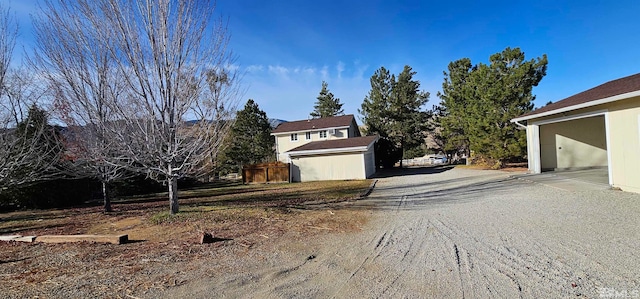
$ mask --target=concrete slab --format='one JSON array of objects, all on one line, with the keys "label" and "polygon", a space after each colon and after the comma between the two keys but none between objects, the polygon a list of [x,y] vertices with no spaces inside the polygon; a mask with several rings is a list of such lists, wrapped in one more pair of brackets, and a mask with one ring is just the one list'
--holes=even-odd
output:
[{"label": "concrete slab", "polygon": [[517,175],[516,177],[542,184],[552,187],[565,190],[572,191],[606,190],[611,188],[608,182],[608,174],[607,169],[597,168],[595,169],[590,169],[568,170],[545,172],[538,174],[531,174]]}]

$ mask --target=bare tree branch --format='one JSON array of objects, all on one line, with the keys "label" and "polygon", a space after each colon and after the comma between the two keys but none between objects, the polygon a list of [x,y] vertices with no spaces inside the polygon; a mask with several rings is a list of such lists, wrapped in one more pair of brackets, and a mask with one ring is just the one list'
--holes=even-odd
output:
[{"label": "bare tree branch", "polygon": [[52,127],[48,125],[47,114],[37,106],[38,101],[42,96],[43,91],[33,84],[33,79],[30,74],[20,69],[11,69],[11,62],[18,32],[18,27],[15,18],[8,9],[0,6],[0,192],[10,187],[34,182],[55,177],[57,172],[55,168],[62,152],[61,148],[57,146],[56,133]]},{"label": "bare tree branch", "polygon": [[51,1],[46,1],[42,9],[46,11],[41,17],[34,19],[34,27],[38,43],[33,60],[35,68],[48,83],[53,94],[54,112],[67,126],[64,142],[67,153],[67,159],[72,167],[68,168],[74,177],[89,177],[99,180],[102,184],[104,208],[107,212],[112,210],[107,186],[115,181],[131,177],[133,173],[127,169],[132,160],[118,152],[118,146],[113,139],[108,137],[109,126],[118,126],[112,108],[120,105],[119,98],[123,91],[124,85],[118,74],[110,52],[106,46],[110,43],[108,37],[88,28],[92,25],[91,20],[82,16],[78,11],[87,11],[86,3],[60,1],[57,6]]},{"label": "bare tree branch", "polygon": [[[224,22],[213,20],[214,3],[210,0],[181,1],[177,0],[61,0],[53,6],[47,0],[48,28],[41,24],[38,38],[49,47],[41,46],[40,54],[48,64],[44,64],[43,70],[53,69],[48,78],[64,102],[62,107],[70,111],[69,116],[81,126],[94,126],[103,147],[110,152],[112,159],[107,159],[107,163],[143,173],[156,180],[167,183],[168,187],[171,213],[178,212],[177,179],[201,174],[208,159],[219,150],[230,126],[239,98],[239,77],[233,66],[233,57],[227,48],[229,39]],[[104,117],[98,112],[89,112],[94,110],[108,112]]]}]

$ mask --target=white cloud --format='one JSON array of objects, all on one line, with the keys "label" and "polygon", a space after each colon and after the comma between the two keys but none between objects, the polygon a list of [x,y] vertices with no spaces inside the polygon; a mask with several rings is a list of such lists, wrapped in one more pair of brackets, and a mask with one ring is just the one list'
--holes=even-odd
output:
[{"label": "white cloud", "polygon": [[342,61],[337,61],[326,65],[276,65],[252,66],[246,67],[256,72],[247,72],[244,82],[249,86],[245,97],[254,99],[266,113],[270,117],[291,120],[306,119],[312,110],[321,87],[321,81],[328,81],[330,91],[344,103],[345,114],[357,114],[363,99],[369,90],[368,65],[361,64],[360,62],[346,63]]},{"label": "white cloud", "polygon": [[247,72],[251,73],[255,73],[262,72],[264,69],[263,65],[249,65],[246,69]]},{"label": "white cloud", "polygon": [[268,68],[269,73],[275,74],[283,77],[287,77],[287,76],[290,71],[288,68],[278,65],[277,66],[269,65]]},{"label": "white cloud", "polygon": [[355,69],[354,75],[354,79],[356,79],[360,80],[365,78],[365,74],[364,73],[369,67],[369,65],[368,64],[362,65],[359,60],[355,60],[357,61],[354,61],[354,66],[356,70]]},{"label": "white cloud", "polygon": [[321,77],[323,80],[327,80],[329,76],[328,71],[328,66],[324,65],[320,71]]},{"label": "white cloud", "polygon": [[305,67],[307,68],[303,68],[303,73],[307,75],[314,75],[316,71],[316,69],[311,67]]},{"label": "white cloud", "polygon": [[[330,90],[343,104],[344,113],[355,114],[359,121],[358,109],[371,88],[369,78],[375,70],[370,63],[359,60],[335,60],[324,64],[308,62],[285,64],[281,64],[277,62],[248,65],[241,68],[246,71],[242,81],[246,91],[242,100],[251,98],[257,102],[262,110],[266,112],[269,117],[292,121],[307,119],[315,103],[323,81],[327,82]],[[438,102],[434,92],[441,83],[438,79],[430,80],[420,76],[420,72],[416,78],[422,82],[421,90],[432,91],[428,107]],[[397,74],[400,70],[392,69],[393,73]]]},{"label": "white cloud", "polygon": [[238,70],[239,69],[239,65],[233,64],[226,64],[224,68],[228,71],[234,72]]},{"label": "white cloud", "polygon": [[345,69],[345,65],[342,61],[338,61],[336,68],[337,72],[337,76],[339,80],[340,79],[342,78],[342,73]]}]

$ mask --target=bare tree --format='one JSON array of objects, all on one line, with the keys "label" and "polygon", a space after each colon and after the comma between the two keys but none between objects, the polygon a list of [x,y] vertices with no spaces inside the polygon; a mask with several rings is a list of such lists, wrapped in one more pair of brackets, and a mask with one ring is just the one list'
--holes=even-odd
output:
[{"label": "bare tree", "polygon": [[33,83],[32,77],[25,71],[11,68],[11,62],[18,32],[18,27],[15,19],[8,9],[0,6],[0,193],[9,187],[30,183],[52,177],[55,172],[54,167],[62,153],[61,148],[55,146],[55,132],[48,124],[46,113],[36,106],[42,92]]},{"label": "bare tree", "polygon": [[[105,72],[104,79],[110,87],[106,97],[91,97],[104,99],[110,115],[104,121],[92,115],[90,123],[97,125],[109,148],[114,150],[119,158],[114,164],[123,165],[130,169],[147,174],[151,178],[167,184],[171,214],[179,211],[177,182],[179,178],[199,174],[203,171],[206,160],[218,151],[227,132],[239,98],[239,81],[228,46],[228,35],[223,21],[213,21],[214,4],[212,0],[180,1],[176,0],[59,0],[57,4],[47,6],[46,14],[57,14],[59,23],[49,26],[67,26],[69,35],[64,32],[51,37],[61,43],[71,43],[78,50],[79,59],[93,59],[90,48],[97,47],[110,71]],[[100,73],[95,65],[89,65],[89,70],[85,77],[93,77]],[[81,76],[73,72],[57,74],[56,76]],[[91,36],[87,39],[73,37],[75,31],[80,36]],[[74,101],[87,102],[81,97],[73,97]],[[56,81],[66,84],[69,91],[73,89],[68,82]],[[67,62],[70,68],[74,68],[73,62]],[[74,15],[75,22],[66,17]]]},{"label": "bare tree", "polygon": [[131,160],[118,151],[119,147],[115,140],[108,135],[109,127],[120,125],[112,108],[121,104],[117,101],[124,89],[124,82],[120,80],[112,54],[108,47],[110,40],[94,30],[86,30],[91,27],[90,19],[77,12],[87,10],[86,3],[63,1],[57,2],[45,1],[42,16],[33,18],[37,45],[32,61],[35,68],[47,82],[53,97],[54,112],[67,128],[63,138],[70,165],[67,169],[72,176],[93,178],[101,182],[105,213],[112,211],[109,185],[116,181],[131,177],[133,172],[129,171]]}]

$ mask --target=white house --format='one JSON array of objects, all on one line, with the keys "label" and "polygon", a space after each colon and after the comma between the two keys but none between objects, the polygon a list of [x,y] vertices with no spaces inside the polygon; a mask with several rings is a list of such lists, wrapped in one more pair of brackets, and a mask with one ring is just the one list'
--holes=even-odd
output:
[{"label": "white house", "polygon": [[375,162],[374,146],[378,136],[361,136],[354,115],[339,116],[304,120],[283,123],[273,130],[272,134],[276,140],[277,157],[280,162],[291,163],[291,181],[345,180],[350,179],[365,179],[376,173]]}]

